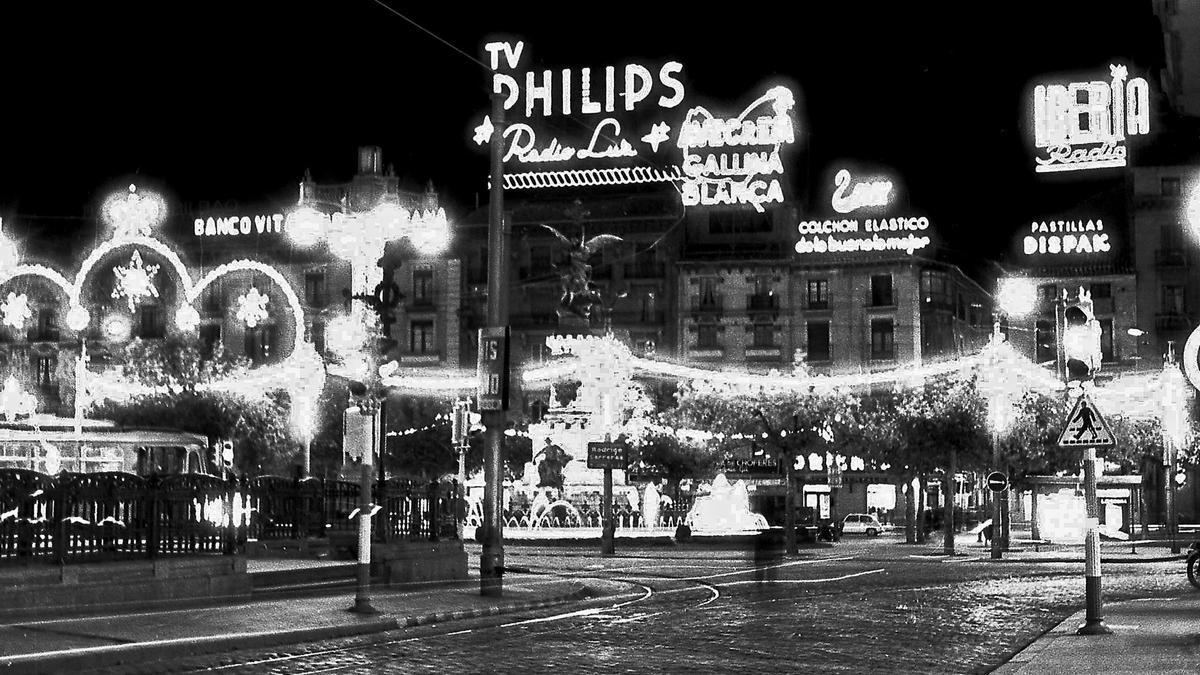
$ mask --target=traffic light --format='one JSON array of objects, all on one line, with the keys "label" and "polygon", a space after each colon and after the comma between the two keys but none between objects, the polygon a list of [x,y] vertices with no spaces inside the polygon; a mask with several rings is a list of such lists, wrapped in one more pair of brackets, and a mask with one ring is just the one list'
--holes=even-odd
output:
[{"label": "traffic light", "polygon": [[452,415],[452,442],[455,447],[466,447],[468,434],[471,428],[469,401],[460,400],[454,403]]},{"label": "traffic light", "polygon": [[1187,471],[1184,467],[1179,467],[1176,472],[1174,476],[1174,480],[1177,487],[1182,487],[1186,484],[1188,476],[1187,475]]},{"label": "traffic light", "polygon": [[1081,287],[1075,301],[1069,302],[1064,311],[1064,323],[1063,342],[1066,370],[1066,378],[1068,382],[1079,382],[1091,380],[1100,368],[1102,358],[1100,346],[1101,330],[1099,323],[1095,318],[1092,299],[1089,291]]},{"label": "traffic light", "polygon": [[234,449],[232,440],[223,440],[221,446],[221,459],[226,467],[232,467],[234,459]]}]

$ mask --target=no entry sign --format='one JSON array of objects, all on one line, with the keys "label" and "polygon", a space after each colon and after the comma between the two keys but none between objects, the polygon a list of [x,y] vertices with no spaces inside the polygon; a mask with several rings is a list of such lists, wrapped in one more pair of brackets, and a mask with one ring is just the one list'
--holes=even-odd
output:
[{"label": "no entry sign", "polygon": [[990,490],[997,493],[1005,491],[1009,486],[1008,478],[1006,474],[997,471],[990,473],[987,477],[987,484]]}]

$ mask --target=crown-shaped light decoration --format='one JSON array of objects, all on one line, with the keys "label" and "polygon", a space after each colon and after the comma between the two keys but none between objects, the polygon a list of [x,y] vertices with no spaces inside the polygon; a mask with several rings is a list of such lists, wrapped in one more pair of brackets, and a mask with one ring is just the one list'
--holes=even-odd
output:
[{"label": "crown-shaped light decoration", "polygon": [[159,265],[144,265],[139,251],[135,249],[127,266],[112,268],[117,279],[111,297],[115,299],[126,298],[130,311],[134,310],[136,305],[145,299],[151,297],[157,298],[160,294],[152,281],[159,270]]},{"label": "crown-shaped light decoration", "polygon": [[236,318],[244,322],[247,328],[254,328],[267,319],[268,315],[267,307],[269,300],[268,296],[260,293],[256,287],[252,287],[247,293],[238,298],[237,305]]},{"label": "crown-shaped light decoration", "polygon": [[9,292],[7,297],[0,305],[0,322],[17,330],[21,330],[32,315],[26,295]]},{"label": "crown-shaped light decoration", "polygon": [[3,220],[4,219],[0,218],[0,271],[5,270],[10,270],[16,267],[19,262],[19,253],[14,243],[5,237],[2,232]]},{"label": "crown-shaped light decoration", "polygon": [[139,192],[136,186],[131,183],[127,192],[115,193],[106,198],[102,205],[102,216],[105,222],[113,228],[113,238],[121,240],[137,237],[147,237],[151,235],[151,230],[165,220],[167,209],[166,203],[159,195],[148,191]]}]

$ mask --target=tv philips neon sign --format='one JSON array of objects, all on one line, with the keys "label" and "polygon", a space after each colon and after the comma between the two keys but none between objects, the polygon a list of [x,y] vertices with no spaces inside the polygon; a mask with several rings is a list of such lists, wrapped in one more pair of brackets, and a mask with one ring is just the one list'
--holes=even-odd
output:
[{"label": "tv philips neon sign", "polygon": [[1033,108],[1035,148],[1045,149],[1045,156],[1035,157],[1037,172],[1061,172],[1127,166],[1126,135],[1141,135],[1149,132],[1149,86],[1144,78],[1129,79],[1126,66],[1109,65],[1111,81],[1076,82],[1067,84],[1037,85],[1034,90]]},{"label": "tv philips neon sign", "polygon": [[[683,106],[687,92],[680,78],[684,65],[672,60],[653,69],[640,64],[518,73],[524,52],[525,43],[492,42],[485,45],[493,73],[493,91],[502,96],[504,109],[523,113],[522,119],[505,127],[503,161],[523,169],[504,174],[505,189],[558,188],[664,182],[678,184],[683,205],[748,205],[761,212],[764,205],[785,201],[780,179],[785,170],[780,155],[783,147],[794,142],[795,134],[791,114],[795,102],[792,93],[784,87],[773,87],[733,117],[721,117],[700,106],[690,107],[680,120],[668,119],[665,114]],[[597,116],[579,136],[551,134],[537,120],[573,114]],[[494,128],[489,116],[475,127],[473,139],[479,146],[490,141]],[[639,125],[621,117],[646,109],[658,110],[663,117]]]},{"label": "tv philips neon sign", "polygon": [[[910,255],[932,243],[923,233],[930,227],[928,217],[908,217],[849,218],[803,221],[797,226],[800,238],[795,245],[796,252],[802,254],[843,253],[878,251],[903,251]],[[858,211],[883,210],[892,202],[892,180],[867,180],[854,182],[849,171],[842,168],[835,176],[835,189],[831,198],[831,208],[841,214],[849,214]]]}]

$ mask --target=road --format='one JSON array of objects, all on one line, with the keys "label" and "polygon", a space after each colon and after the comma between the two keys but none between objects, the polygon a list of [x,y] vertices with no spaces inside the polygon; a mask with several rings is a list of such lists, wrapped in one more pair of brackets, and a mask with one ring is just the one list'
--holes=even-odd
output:
[{"label": "road", "polygon": [[[173,672],[212,671],[236,673],[431,673],[792,672],[815,669],[825,672],[988,672],[1084,603],[1080,564],[1016,563],[919,555],[887,536],[874,539],[845,539],[835,547],[802,551],[801,558],[754,562],[752,553],[733,550],[630,549],[604,559],[590,549],[560,547],[536,549],[510,547],[506,555],[511,574],[527,580],[542,575],[569,575],[625,589],[620,595],[578,606],[384,634],[259,651],[193,658],[172,665]],[[1181,563],[1112,564],[1105,567],[1105,597],[1112,600],[1187,592],[1187,583]]]}]

